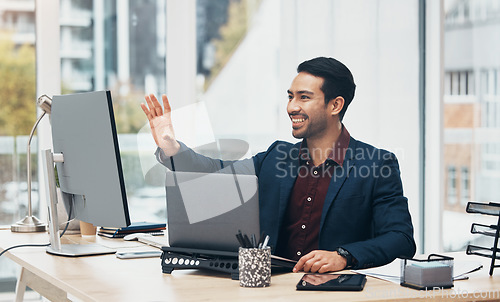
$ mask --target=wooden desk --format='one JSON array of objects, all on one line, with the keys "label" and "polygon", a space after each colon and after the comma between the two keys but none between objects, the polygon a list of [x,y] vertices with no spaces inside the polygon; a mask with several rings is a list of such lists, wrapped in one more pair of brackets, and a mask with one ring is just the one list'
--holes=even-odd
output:
[{"label": "wooden desk", "polygon": [[[496,271],[497,276],[488,277],[489,259],[473,256],[466,256],[463,252],[452,256],[484,262],[485,267],[481,270],[471,274],[469,280],[456,281],[454,289],[430,291],[417,291],[374,278],[368,277],[365,289],[361,292],[310,292],[296,291],[295,286],[303,273],[289,273],[272,275],[271,286],[267,288],[241,288],[239,282],[230,279],[229,275],[199,270],[174,270],[171,275],[162,273],[160,259],[152,258],[121,260],[112,255],[72,258],[54,256],[46,253],[44,248],[28,247],[10,250],[5,255],[22,267],[21,277],[25,283],[43,295],[55,301],[77,300],[90,301],[236,301],[272,300],[293,301],[325,301],[329,300],[348,301],[402,301],[431,299],[443,301],[500,300],[500,270]],[[48,243],[48,234],[23,234],[2,230],[0,234],[0,250],[14,245],[28,243]],[[89,240],[78,236],[67,237],[78,242],[93,241],[108,246],[139,246],[149,248],[136,243],[125,242],[119,239],[93,238]]]}]

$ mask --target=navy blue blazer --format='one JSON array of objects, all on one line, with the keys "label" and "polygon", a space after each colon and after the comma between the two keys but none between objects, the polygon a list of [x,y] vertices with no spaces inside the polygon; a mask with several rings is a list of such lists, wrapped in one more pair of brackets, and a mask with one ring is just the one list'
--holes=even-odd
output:
[{"label": "navy blue blazer", "polygon": [[[384,265],[399,257],[411,257],[415,254],[416,248],[413,236],[413,227],[408,208],[407,198],[403,196],[403,192],[398,162],[394,154],[374,147],[356,140],[351,137],[342,167],[336,164],[324,203],[320,224],[319,249],[334,251],[338,246],[348,250],[358,262],[356,269]],[[277,141],[265,152],[257,154],[254,158],[256,173],[259,180],[260,214],[261,226],[273,239],[271,244],[275,245],[283,222],[286,209],[299,167],[298,159],[300,143],[293,145],[286,142]]]},{"label": "navy blue blazer", "polygon": [[[365,268],[387,264],[398,257],[411,257],[415,254],[416,248],[413,236],[413,229],[406,196],[404,198],[398,163],[395,154],[376,148],[351,137],[342,167],[336,164],[324,203],[320,224],[319,243],[318,249],[332,251],[339,247],[348,250],[357,261],[356,268]],[[170,169],[186,171],[213,172],[232,164],[238,173],[254,173],[258,176],[261,230],[270,235],[270,246],[276,247],[293,186],[299,171],[299,153],[300,143],[294,144],[277,140],[264,152],[259,153],[250,159],[239,161],[224,161],[212,159],[198,154],[181,143],[181,149],[178,154],[170,158],[165,157],[159,148],[156,155],[159,161]]]}]

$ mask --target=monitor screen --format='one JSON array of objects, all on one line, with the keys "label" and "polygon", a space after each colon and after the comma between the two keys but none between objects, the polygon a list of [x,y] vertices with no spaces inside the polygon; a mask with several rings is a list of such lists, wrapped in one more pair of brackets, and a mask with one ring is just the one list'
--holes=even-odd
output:
[{"label": "monitor screen", "polygon": [[64,161],[56,164],[59,183],[62,192],[73,195],[73,218],[99,226],[112,227],[124,227],[130,225],[130,221],[117,135],[110,91],[98,91],[94,92],[55,96],[52,101],[51,120],[54,153],[62,153]]}]

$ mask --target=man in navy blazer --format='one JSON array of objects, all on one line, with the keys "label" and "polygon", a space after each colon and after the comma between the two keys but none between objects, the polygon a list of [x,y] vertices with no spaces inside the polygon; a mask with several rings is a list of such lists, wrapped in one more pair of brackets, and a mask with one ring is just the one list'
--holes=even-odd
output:
[{"label": "man in navy blazer", "polygon": [[240,172],[254,171],[258,178],[261,229],[271,236],[270,243],[277,255],[298,260],[293,271],[320,272],[338,271],[347,268],[365,268],[387,264],[398,257],[413,257],[416,249],[413,237],[413,228],[406,198],[403,193],[398,162],[394,154],[353,139],[342,123],[342,118],[354,96],[355,86],[352,75],[346,66],[333,58],[320,57],[301,63],[298,68],[298,72],[289,89],[287,111],[292,122],[292,133],[294,137],[303,139],[301,143],[293,144],[277,140],[264,152],[259,153],[250,159],[236,162],[224,162],[199,155],[175,139],[171,118],[171,110],[167,97],[163,95],[163,109],[154,95],[146,96],[147,105],[140,104],[149,120],[155,142],[159,146],[156,155],[161,163],[170,168],[175,165],[176,170],[195,171],[216,171],[232,164]]}]

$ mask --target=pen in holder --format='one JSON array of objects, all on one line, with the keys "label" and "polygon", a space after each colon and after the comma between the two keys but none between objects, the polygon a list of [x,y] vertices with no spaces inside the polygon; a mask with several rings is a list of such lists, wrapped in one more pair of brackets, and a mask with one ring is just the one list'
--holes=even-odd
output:
[{"label": "pen in holder", "polygon": [[238,256],[239,266],[239,274],[240,286],[245,287],[265,287],[270,286],[271,276],[271,248],[267,246],[262,248],[248,248],[240,247]]}]

